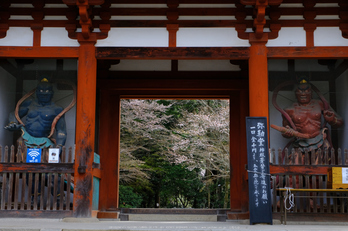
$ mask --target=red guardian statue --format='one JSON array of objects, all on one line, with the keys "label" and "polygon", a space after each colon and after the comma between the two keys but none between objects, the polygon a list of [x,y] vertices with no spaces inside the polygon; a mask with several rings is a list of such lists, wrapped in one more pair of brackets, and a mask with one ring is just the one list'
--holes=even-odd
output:
[{"label": "red guardian statue", "polygon": [[[288,138],[293,138],[287,146],[291,145],[299,152],[304,153],[306,149],[309,153],[318,150],[319,148],[324,149],[332,147],[327,124],[331,125],[331,128],[337,128],[343,126],[343,119],[330,107],[328,103],[316,87],[310,83],[303,77],[296,86],[295,90],[295,94],[297,101],[290,106],[282,110],[276,103],[275,97],[279,90],[279,88],[275,90],[273,97],[273,104],[282,114],[283,121],[282,123],[282,127],[275,125],[271,125],[271,127],[281,132],[283,137]],[[320,100],[312,98],[313,89],[319,95]],[[316,157],[315,163],[318,164],[318,158]]]}]

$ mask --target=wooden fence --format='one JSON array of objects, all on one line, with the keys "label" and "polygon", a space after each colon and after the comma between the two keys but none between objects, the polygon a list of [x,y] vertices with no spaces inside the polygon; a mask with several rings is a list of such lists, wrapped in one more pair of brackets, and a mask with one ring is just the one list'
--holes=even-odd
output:
[{"label": "wooden fence", "polygon": [[73,152],[72,148],[67,149],[63,146],[61,156],[60,163],[48,163],[48,148],[42,150],[41,163],[26,163],[26,150],[16,149],[13,145],[10,149],[7,146],[3,149],[0,145],[0,217],[46,217],[59,218],[72,216],[73,200],[73,178],[72,174],[74,173]]},{"label": "wooden fence", "polygon": [[[283,188],[287,187],[291,188],[308,189],[326,189],[331,187],[330,182],[327,176],[328,172],[334,167],[348,167],[348,149],[343,150],[338,149],[337,152],[333,149],[321,151],[323,150],[302,153],[294,149],[290,150],[274,149],[270,149],[270,167],[271,177],[272,198],[273,214],[282,214],[285,208],[284,201],[281,201],[280,193],[276,188]],[[295,199],[294,207],[290,210],[288,214],[306,214],[307,219],[315,219],[321,220],[329,217],[347,219],[347,199],[337,198],[343,196],[336,193],[320,192],[301,192],[299,197]],[[317,213],[325,213],[325,217],[321,216]],[[301,218],[301,215],[295,218]],[[313,216],[307,216],[311,214]]]}]

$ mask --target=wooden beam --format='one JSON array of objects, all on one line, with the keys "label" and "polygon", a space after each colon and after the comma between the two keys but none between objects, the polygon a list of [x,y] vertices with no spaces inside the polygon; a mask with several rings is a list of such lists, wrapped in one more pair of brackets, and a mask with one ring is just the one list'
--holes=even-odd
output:
[{"label": "wooden beam", "polygon": [[73,212],[72,210],[50,210],[46,209],[48,210],[0,210],[0,217],[3,218],[32,218],[30,219],[37,218],[44,218],[59,219],[72,216]]},{"label": "wooden beam", "polygon": [[248,85],[248,80],[238,79],[231,79],[229,80],[225,79],[221,80],[217,79],[157,79],[135,79],[137,80],[129,79],[115,79],[111,80],[105,79],[99,79],[97,82],[97,87],[104,90],[108,89],[113,90],[169,90],[230,90],[247,89]]},{"label": "wooden beam", "polygon": [[[310,174],[319,175],[327,175],[329,169],[330,169],[335,166],[327,165],[272,165],[271,163],[270,168],[270,174],[277,175],[312,175]],[[343,165],[339,167],[348,167],[347,165]]]},{"label": "wooden beam", "polygon": [[93,177],[99,178],[100,180],[101,176],[101,170],[98,168],[93,168],[92,172],[93,170]]},{"label": "wooden beam", "polygon": [[13,58],[77,58],[79,49],[78,47],[17,47],[7,46],[3,46],[1,47],[0,48],[0,57]]},{"label": "wooden beam", "polygon": [[178,71],[178,60],[172,60],[171,67],[172,71],[109,71],[104,69],[100,70],[98,68],[98,79],[110,79],[108,80],[117,79],[133,79],[133,81],[137,81],[139,79],[159,79],[157,80],[166,79],[175,79],[179,81],[183,79],[194,79],[198,80],[205,79],[217,79],[221,80],[226,79],[244,79],[244,80],[248,79],[248,70],[236,71]]},{"label": "wooden beam", "polygon": [[196,91],[191,90],[187,91],[170,91],[166,90],[158,91],[150,90],[152,91],[128,91],[124,90],[126,91],[116,91],[119,95],[120,93],[120,98],[125,99],[166,99],[181,100],[185,99],[189,100],[196,99],[228,99],[231,92],[231,91]]},{"label": "wooden beam", "polygon": [[0,163],[0,172],[6,172],[11,173],[15,172],[22,173],[56,173],[54,172],[63,173],[74,173],[74,164],[72,163],[65,163],[67,164],[59,163],[51,163],[47,164],[41,163],[28,163],[30,164],[24,163]]},{"label": "wooden beam", "polygon": [[320,58],[335,59],[344,58],[342,59],[348,58],[348,47],[341,47],[334,46],[330,47],[268,47],[268,52],[267,57],[270,58],[288,59],[289,58]]},{"label": "wooden beam", "polygon": [[[167,2],[167,0],[147,0],[145,3],[144,0],[130,0],[132,1],[124,0],[111,0],[112,3],[123,4],[134,4],[138,3],[147,4],[166,4]],[[231,0],[204,0],[204,2],[203,3],[208,4],[231,4]],[[202,4],[202,2],[202,0],[180,0],[180,3],[183,4]]]},{"label": "wooden beam", "polygon": [[245,60],[249,58],[249,47],[96,47],[96,55],[97,59],[163,59],[168,59],[172,60],[175,59],[179,60],[198,59],[217,59],[238,60],[245,59]]}]

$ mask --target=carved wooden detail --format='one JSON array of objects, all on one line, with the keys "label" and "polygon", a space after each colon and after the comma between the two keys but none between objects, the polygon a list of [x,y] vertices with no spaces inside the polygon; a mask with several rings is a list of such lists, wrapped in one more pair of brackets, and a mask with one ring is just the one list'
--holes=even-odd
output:
[{"label": "carved wooden detail", "polygon": [[[110,8],[110,2],[105,3],[104,0],[63,0],[63,2],[69,6],[69,10],[67,11],[66,15],[70,23],[67,23],[65,26],[67,31],[70,38],[75,39],[77,38],[81,40],[89,40],[104,39],[108,36],[108,32],[110,29],[110,25],[109,21],[111,17],[111,13],[107,10]],[[93,19],[94,15],[92,14],[92,10],[95,5],[101,5],[101,9],[100,13],[101,23],[99,24],[99,28],[100,32],[94,32],[95,27],[93,24]],[[80,16],[79,25],[81,28],[81,32],[77,32],[77,28],[76,19],[78,15]],[[78,37],[78,34],[83,35]],[[76,12],[78,9],[78,13]]]},{"label": "carved wooden detail", "polygon": [[169,46],[171,47],[175,47],[176,45],[176,36],[178,29],[179,31],[179,26],[178,22],[179,14],[178,10],[179,2],[178,0],[167,0],[167,3],[168,9],[166,13],[166,14],[168,21],[166,27],[169,33]]},{"label": "carved wooden detail", "polygon": [[[282,1],[283,0],[240,0],[241,4],[236,4],[237,9],[236,18],[238,23],[236,25],[236,29],[238,33],[238,37],[242,39],[257,40],[263,40],[274,39],[278,37],[278,33],[281,28],[281,25],[278,21],[281,15],[281,13],[278,8]],[[243,23],[247,15],[244,9],[243,5],[253,7],[253,19],[252,32],[246,32],[247,24]],[[270,18],[267,23],[266,16]],[[266,30],[266,25],[268,28]],[[265,31],[268,29],[268,32]]]}]

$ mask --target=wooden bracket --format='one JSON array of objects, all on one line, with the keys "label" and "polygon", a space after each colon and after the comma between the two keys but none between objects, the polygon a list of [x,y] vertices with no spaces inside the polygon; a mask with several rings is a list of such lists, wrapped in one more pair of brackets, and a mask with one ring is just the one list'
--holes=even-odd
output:
[{"label": "wooden bracket", "polygon": [[[69,23],[65,26],[68,33],[69,38],[74,39],[78,39],[79,42],[84,40],[88,42],[88,41],[107,38],[111,27],[109,23],[108,23],[111,16],[110,12],[109,12],[104,9],[110,7],[110,3],[107,3],[103,0],[63,0],[63,2],[69,6],[76,6],[78,9],[78,13],[80,17],[79,23],[81,27],[81,32],[76,32],[77,26],[75,22],[77,17],[77,15],[74,9],[67,12],[67,16]],[[103,10],[100,16],[103,21],[103,23],[99,25],[100,32],[93,32],[93,24],[91,14],[91,6],[95,5],[102,5]],[[81,36],[77,35],[80,34]]]},{"label": "wooden bracket", "polygon": [[235,15],[237,22],[235,26],[235,28],[237,32],[239,38],[242,39],[248,39],[249,37],[248,33],[246,31],[247,26],[245,20],[246,16],[245,5],[238,3],[236,3],[237,10]]},{"label": "wooden bracket", "polygon": [[32,3],[35,9],[34,10],[32,13],[32,17],[34,22],[31,24],[31,28],[33,31],[33,46],[38,47],[41,45],[41,32],[43,29],[43,20],[45,16],[43,9],[45,5],[45,4],[44,0],[34,0]]},{"label": "wooden bracket", "polygon": [[[254,17],[253,26],[254,32],[246,32],[247,25],[245,22],[246,13],[241,10],[242,6],[236,3],[237,9],[236,15],[237,23],[235,27],[238,33],[238,37],[241,39],[249,39],[250,42],[255,42],[255,40],[259,40],[263,43],[265,38],[270,39],[274,39],[278,37],[279,30],[281,29],[281,25],[277,22],[280,17],[280,12],[277,7],[281,4],[282,0],[240,0],[241,5],[250,5],[254,7]],[[263,32],[266,24],[266,18],[265,18],[267,11],[268,9],[270,20],[269,26],[270,32]],[[267,34],[267,36],[264,35]]]},{"label": "wooden bracket", "polygon": [[258,0],[256,1],[255,10],[256,8],[255,14],[256,12],[254,22],[253,24],[255,29],[254,34],[255,32],[255,37],[258,39],[262,38],[265,24],[266,24],[265,13],[266,15],[267,0]]},{"label": "wooden bracket", "polygon": [[10,17],[10,14],[8,8],[10,7],[10,3],[11,4],[9,0],[3,0],[5,1],[1,1],[0,6],[0,16],[1,14],[0,21],[0,38],[2,38],[6,37],[7,31],[9,30],[9,26],[8,21]]},{"label": "wooden bracket", "polygon": [[7,32],[9,28],[9,25],[6,23],[0,23],[0,38],[2,38],[6,37]]},{"label": "wooden bracket", "polygon": [[340,21],[339,27],[342,32],[342,36],[347,39],[348,39],[348,2],[343,0],[341,0],[339,4],[342,10],[341,9],[339,13]]},{"label": "wooden bracket", "polygon": [[167,4],[168,8],[166,15],[168,20],[168,22],[166,26],[169,34],[169,42],[168,40],[169,47],[176,47],[177,38],[176,40],[177,31],[179,30],[179,28],[178,20],[179,16],[178,9],[177,9],[179,5],[179,1],[177,0],[167,0]]}]

